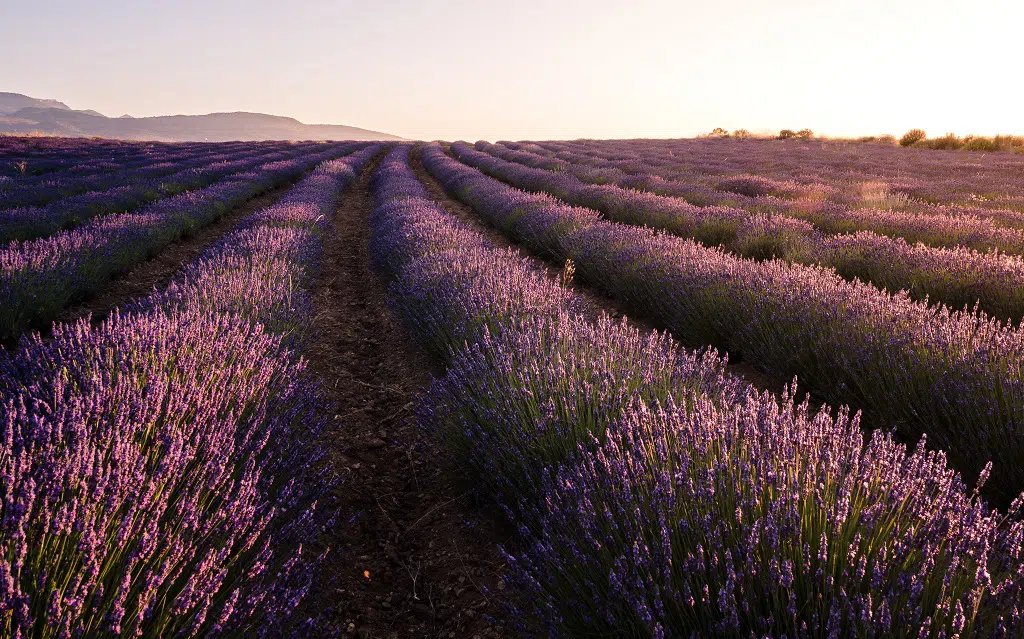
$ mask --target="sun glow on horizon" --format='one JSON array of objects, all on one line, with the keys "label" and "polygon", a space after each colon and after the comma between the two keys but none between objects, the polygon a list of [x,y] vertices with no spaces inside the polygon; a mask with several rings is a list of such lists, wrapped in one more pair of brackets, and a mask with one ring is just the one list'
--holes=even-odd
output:
[{"label": "sun glow on horizon", "polygon": [[691,2],[649,1],[624,6],[609,0],[545,2],[528,0],[512,6],[456,0],[432,3],[389,0],[371,4],[312,0],[293,12],[267,0],[204,2],[190,0],[176,4],[101,2],[88,8],[67,1],[0,8],[0,21],[19,26],[0,42],[0,55],[19,62],[0,72],[0,89],[61,100],[76,108],[136,116],[245,110],[287,115],[308,123],[348,124],[420,139],[527,139],[684,137],[720,128],[771,131],[806,128],[828,135],[901,134],[909,128],[924,128],[930,135],[1024,133],[1019,104],[1024,100],[1024,86],[1012,77],[1022,58],[1018,42],[1004,30],[1024,22],[1023,6],[1002,0],[978,3],[874,0],[823,4],[814,0]]}]

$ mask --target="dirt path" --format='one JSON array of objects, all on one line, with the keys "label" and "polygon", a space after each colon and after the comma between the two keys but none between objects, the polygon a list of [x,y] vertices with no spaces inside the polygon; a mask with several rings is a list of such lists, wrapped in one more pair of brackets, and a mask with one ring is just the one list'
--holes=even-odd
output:
[{"label": "dirt path", "polygon": [[[532,254],[529,249],[509,240],[504,234],[485,223],[470,207],[449,197],[440,183],[432,177],[422,164],[419,148],[415,148],[411,155],[411,163],[417,176],[425,185],[432,196],[451,213],[480,232],[495,246],[502,248],[515,248],[526,258],[553,277],[559,277],[561,270]],[[665,331],[665,327],[650,318],[642,317],[627,313],[625,308],[615,299],[579,282],[573,282],[569,285],[585,301],[585,315],[592,320],[605,313],[615,318],[625,317],[628,323],[642,331],[656,330]],[[729,372],[744,379],[756,388],[780,394],[789,380],[781,380],[760,370],[747,362],[735,362],[728,365]]]},{"label": "dirt path", "polygon": [[229,211],[212,223],[168,245],[156,255],[126,272],[110,280],[98,294],[65,309],[56,322],[71,322],[91,313],[93,325],[98,324],[114,310],[133,300],[148,294],[156,287],[165,286],[181,268],[198,257],[204,250],[233,228],[245,217],[278,201],[292,187],[292,182],[255,197]]},{"label": "dirt path", "polygon": [[454,486],[454,474],[438,451],[420,437],[413,413],[418,394],[429,384],[436,367],[409,341],[385,303],[385,284],[371,271],[367,247],[369,231],[367,223],[372,204],[368,187],[373,165],[343,198],[325,242],[325,259],[316,286],[318,341],[307,350],[312,369],[324,380],[336,412],[328,443],[341,484],[336,496],[341,512],[328,540],[332,550],[320,580],[309,597],[307,606],[317,618],[310,636],[415,637],[508,637],[503,623],[501,560],[496,548],[501,536],[485,520],[479,524],[465,493]]}]

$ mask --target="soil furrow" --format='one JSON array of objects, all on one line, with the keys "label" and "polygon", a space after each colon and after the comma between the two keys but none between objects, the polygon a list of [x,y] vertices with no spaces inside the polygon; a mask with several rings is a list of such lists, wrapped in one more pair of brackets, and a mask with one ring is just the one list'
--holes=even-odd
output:
[{"label": "soil furrow", "polygon": [[509,634],[502,623],[502,562],[496,546],[503,538],[484,517],[481,523],[442,454],[419,434],[413,411],[419,395],[439,371],[420,349],[410,343],[386,303],[386,285],[371,269],[368,251],[368,220],[372,207],[368,181],[376,165],[371,165],[343,198],[324,242],[325,256],[315,284],[318,336],[306,351],[312,371],[322,379],[335,411],[327,442],[335,470],[342,480],[335,496],[340,509],[336,524],[325,540],[332,550],[305,606],[313,618],[312,636],[415,637],[497,637]]}]

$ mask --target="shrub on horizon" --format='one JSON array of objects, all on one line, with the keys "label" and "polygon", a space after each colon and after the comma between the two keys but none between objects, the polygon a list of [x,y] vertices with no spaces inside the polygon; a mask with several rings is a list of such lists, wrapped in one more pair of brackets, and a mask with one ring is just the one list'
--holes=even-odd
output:
[{"label": "shrub on horizon", "polygon": [[926,139],[926,134],[924,130],[920,129],[911,129],[903,135],[899,142],[902,147],[910,147],[915,145],[919,142]]},{"label": "shrub on horizon", "polygon": [[923,140],[914,146],[923,146],[937,150],[955,150],[960,149],[963,145],[963,140],[953,133],[948,133],[942,137],[929,140]]},{"label": "shrub on horizon", "polygon": [[984,151],[993,152],[999,150],[999,147],[994,139],[978,136],[970,136],[965,137],[961,149],[973,151]]}]

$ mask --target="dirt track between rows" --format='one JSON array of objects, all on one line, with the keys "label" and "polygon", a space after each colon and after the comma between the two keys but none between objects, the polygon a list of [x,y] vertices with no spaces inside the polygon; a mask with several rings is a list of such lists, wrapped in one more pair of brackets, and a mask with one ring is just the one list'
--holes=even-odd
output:
[{"label": "dirt track between rows", "polygon": [[327,441],[340,483],[336,496],[340,509],[335,528],[325,541],[332,549],[320,578],[304,607],[315,620],[311,636],[410,637],[490,637],[509,636],[502,623],[504,586],[501,577],[502,564],[496,545],[503,539],[482,514],[476,512],[443,455],[421,437],[413,412],[418,396],[440,370],[407,337],[386,304],[386,284],[371,270],[368,251],[371,165],[344,197],[324,242],[325,254],[315,289],[318,336],[307,352],[313,372],[323,379],[336,411]]}]

